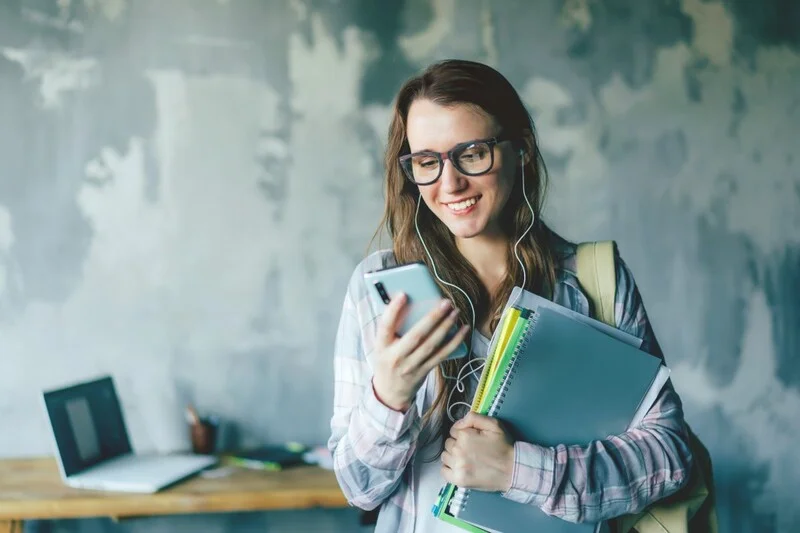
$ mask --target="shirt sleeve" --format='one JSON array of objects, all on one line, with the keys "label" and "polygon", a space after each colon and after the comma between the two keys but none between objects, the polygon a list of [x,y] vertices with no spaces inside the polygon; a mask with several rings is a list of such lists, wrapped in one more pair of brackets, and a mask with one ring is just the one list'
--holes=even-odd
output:
[{"label": "shirt sleeve", "polygon": [[[524,442],[515,442],[515,462],[511,486],[504,496],[515,501],[538,506],[546,513],[571,522],[599,522],[626,514],[637,513],[652,503],[677,491],[688,481],[692,460],[681,401],[669,380],[641,423],[622,434],[592,442],[585,446],[565,445],[546,447]],[[615,317],[618,328],[643,339],[642,349],[664,359],[630,270],[617,254],[617,293],[615,303]]]},{"label": "shirt sleeve", "polygon": [[332,453],[335,474],[346,497],[351,505],[367,510],[376,508],[393,493],[408,462],[414,453],[421,423],[415,403],[403,414],[384,405],[377,397],[372,386],[372,371],[367,358],[367,350],[371,351],[374,334],[374,319],[365,315],[363,298],[358,298],[360,277],[355,273],[351,281],[343,306],[334,348],[334,403],[328,447]]}]

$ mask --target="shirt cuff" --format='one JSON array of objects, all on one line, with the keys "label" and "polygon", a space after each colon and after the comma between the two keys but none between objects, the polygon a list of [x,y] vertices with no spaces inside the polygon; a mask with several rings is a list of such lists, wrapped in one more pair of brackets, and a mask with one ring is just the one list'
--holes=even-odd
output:
[{"label": "shirt cuff", "polygon": [[412,403],[405,413],[390,408],[381,402],[376,395],[373,387],[370,382],[370,386],[366,387],[365,393],[362,399],[362,408],[371,425],[388,439],[394,441],[400,439],[412,426],[418,418],[416,402]]},{"label": "shirt cuff", "polygon": [[510,500],[525,504],[542,505],[550,495],[553,489],[555,465],[555,450],[524,442],[518,441],[514,444],[515,458],[511,486],[502,495]]}]

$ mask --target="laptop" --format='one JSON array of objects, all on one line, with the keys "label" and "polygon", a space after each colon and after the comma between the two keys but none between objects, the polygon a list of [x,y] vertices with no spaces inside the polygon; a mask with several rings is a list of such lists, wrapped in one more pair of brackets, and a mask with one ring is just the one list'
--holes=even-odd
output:
[{"label": "laptop", "polygon": [[60,475],[66,484],[76,488],[123,492],[152,493],[186,478],[218,462],[214,456],[189,454],[159,454],[145,455],[135,453],[131,446],[119,399],[111,376],[103,376],[97,379],[53,390],[43,391],[42,396],[54,443]]}]

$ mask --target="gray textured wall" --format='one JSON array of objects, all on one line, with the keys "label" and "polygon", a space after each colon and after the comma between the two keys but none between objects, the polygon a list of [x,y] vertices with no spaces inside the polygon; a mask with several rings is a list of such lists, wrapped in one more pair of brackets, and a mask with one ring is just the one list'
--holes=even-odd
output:
[{"label": "gray textured wall", "polygon": [[[800,531],[798,508],[800,415],[800,172],[796,153],[800,128],[800,4],[790,0],[537,0],[279,1],[237,0],[5,0],[0,3],[0,373],[0,456],[50,453],[46,428],[36,398],[39,389],[108,371],[117,377],[135,447],[167,450],[187,446],[180,408],[190,400],[239,424],[242,442],[327,439],[332,392],[331,347],[346,279],[365,247],[382,209],[380,159],[391,97],[403,78],[435,58],[457,56],[488,61],[510,76],[534,114],[553,181],[547,214],[554,227],[573,240],[615,237],[636,275],[686,406],[688,419],[715,456],[723,532]],[[55,523],[56,531],[350,531],[357,521],[350,510],[131,521],[118,525],[105,521]]]}]

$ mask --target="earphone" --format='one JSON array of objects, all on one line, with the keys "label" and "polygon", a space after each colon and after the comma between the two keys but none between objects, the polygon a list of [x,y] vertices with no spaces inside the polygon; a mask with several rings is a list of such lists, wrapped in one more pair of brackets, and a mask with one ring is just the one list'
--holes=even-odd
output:
[{"label": "earphone", "polygon": [[[445,379],[456,379],[456,385],[451,391],[447,401],[447,414],[452,423],[456,421],[451,411],[455,406],[465,406],[470,410],[471,404],[464,402],[456,402],[451,404],[452,396],[455,391],[464,392],[464,380],[482,370],[485,364],[483,360],[472,357],[472,352],[476,315],[473,303],[465,291],[459,287],[442,279],[438,273],[430,251],[425,243],[419,228],[418,221],[419,210],[422,201],[421,193],[418,197],[414,220],[416,233],[429,260],[436,279],[444,285],[461,292],[467,300],[471,310],[471,320],[470,339],[467,356],[468,360],[461,368],[456,377],[444,375]],[[525,183],[524,160],[525,152],[521,147],[519,151],[521,172],[522,192],[531,214],[531,222],[514,244],[514,255],[521,267],[523,277],[522,290],[526,287],[527,277],[525,266],[518,253],[518,245],[534,226],[535,220],[535,212],[526,193]],[[476,361],[480,361],[479,365],[463,375],[461,374]],[[521,290],[512,305],[516,304],[522,293]]]}]

